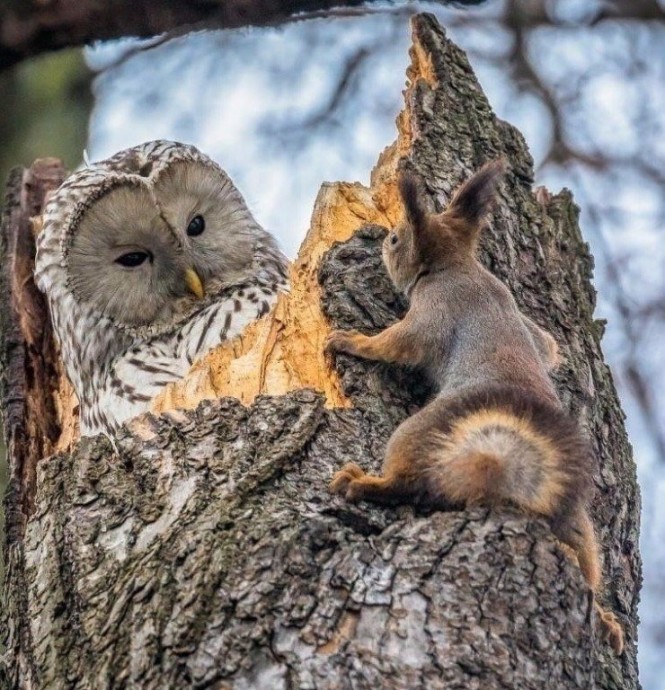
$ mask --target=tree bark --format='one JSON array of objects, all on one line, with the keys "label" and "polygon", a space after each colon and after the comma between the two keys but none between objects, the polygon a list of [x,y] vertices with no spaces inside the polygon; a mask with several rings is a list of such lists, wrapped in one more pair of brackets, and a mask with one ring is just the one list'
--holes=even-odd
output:
[{"label": "tree bark", "polygon": [[[638,545],[639,495],[620,405],[599,345],[603,326],[593,318],[592,260],[578,228],[578,212],[569,193],[532,195],[532,161],[520,133],[494,116],[462,52],[447,40],[432,15],[415,17],[405,109],[398,119],[398,141],[383,153],[368,188],[347,184],[324,185],[315,208],[312,227],[292,271],[293,289],[270,314],[235,342],[210,354],[154,404],[162,416],[144,415],[121,431],[113,448],[105,438],[75,440],[76,405],[64,390],[45,310],[23,266],[33,247],[28,223],[45,188],[26,185],[43,167],[11,177],[4,220],[3,410],[11,464],[6,555],[4,680],[10,688],[282,688],[351,689],[637,688],[636,611],[640,572]],[[406,506],[394,509],[348,504],[327,492],[331,472],[350,460],[377,471],[391,430],[426,401],[429,387],[414,371],[339,356],[333,366],[321,354],[330,327],[381,330],[405,311],[382,266],[380,248],[384,228],[400,216],[394,173],[401,158],[423,179],[435,205],[443,203],[458,182],[485,161],[502,155],[511,168],[481,253],[486,264],[510,286],[524,311],[554,334],[566,359],[555,378],[564,402],[590,433],[599,464],[593,515],[604,550],[605,604],[618,613],[627,632],[625,655],[617,659],[597,635],[591,598],[580,572],[559,547],[545,523],[510,511],[471,510],[425,514]],[[25,304],[39,317],[25,319]]]},{"label": "tree bark", "polygon": [[[5,0],[0,12],[0,71],[25,58],[52,50],[85,44],[97,40],[105,40],[127,36],[149,38],[162,33],[187,30],[188,27],[233,29],[248,26],[266,26],[351,10],[362,13],[361,5],[371,4],[372,0],[116,0],[101,2],[93,0]],[[441,4],[478,5],[486,0],[438,0]]]}]

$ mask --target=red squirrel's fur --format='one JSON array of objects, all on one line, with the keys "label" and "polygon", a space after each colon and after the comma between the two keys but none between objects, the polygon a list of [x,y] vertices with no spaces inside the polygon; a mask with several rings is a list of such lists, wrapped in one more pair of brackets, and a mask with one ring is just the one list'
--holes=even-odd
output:
[{"label": "red squirrel's fur", "polygon": [[[407,295],[411,305],[403,320],[374,336],[338,331],[331,333],[327,349],[365,358],[421,366],[438,387],[437,398],[398,427],[388,442],[382,476],[370,476],[352,462],[336,473],[330,488],[353,502],[361,499],[389,504],[408,502],[437,506],[511,503],[548,519],[555,535],[574,552],[585,578],[595,593],[602,579],[597,544],[587,507],[592,486],[592,459],[590,447],[574,421],[564,412],[548,372],[558,364],[557,345],[552,336],[519,311],[510,291],[478,262],[475,255],[479,236],[494,201],[497,185],[505,164],[498,160],[483,167],[456,191],[447,209],[441,214],[427,213],[414,178],[403,174],[399,187],[406,211],[405,222],[386,237],[383,249],[384,262],[396,287]],[[618,654],[623,650],[623,630],[612,613],[597,606],[604,634]]]}]

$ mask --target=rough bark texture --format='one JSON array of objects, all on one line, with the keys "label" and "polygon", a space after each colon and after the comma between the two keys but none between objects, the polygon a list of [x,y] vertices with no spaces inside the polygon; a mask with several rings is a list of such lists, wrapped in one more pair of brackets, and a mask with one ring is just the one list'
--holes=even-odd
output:
[{"label": "rough bark texture", "polygon": [[12,532],[8,535],[11,540],[14,536],[13,530],[22,531],[24,516],[29,513],[35,490],[36,462],[52,452],[60,433],[56,410],[56,397],[60,387],[59,362],[53,344],[46,302],[32,280],[35,249],[33,233],[33,220],[38,218],[45,195],[59,186],[66,174],[61,162],[55,159],[42,159],[26,170],[14,169],[8,180],[2,219],[2,263],[0,275],[0,332],[2,336],[2,380],[3,398],[2,409],[8,457],[12,460],[10,467],[10,488],[6,522]]},{"label": "rough bark texture", "polygon": [[[102,0],[5,0],[0,11],[0,71],[27,57],[56,49],[125,36],[150,37],[166,32],[183,31],[189,27],[200,28],[236,28],[248,26],[263,26],[279,24],[309,16],[318,16],[342,10],[358,9],[364,4],[371,4],[372,0]],[[440,4],[480,5],[485,0],[439,0]]]},{"label": "rough bark texture", "polygon": [[[398,119],[399,140],[383,154],[368,190],[356,185],[331,185],[322,190],[311,233],[293,270],[295,292],[243,341],[214,353],[170,399],[192,409],[139,418],[121,432],[114,450],[106,439],[87,440],[37,463],[35,484],[20,484],[27,451],[24,445],[11,444],[10,528],[7,545],[5,681],[10,688],[147,688],[386,689],[638,688],[635,627],[640,570],[638,543],[639,496],[620,406],[599,346],[603,326],[593,320],[592,262],[579,231],[577,210],[568,191],[539,204],[531,193],[532,162],[520,133],[495,118],[462,52],[449,42],[431,15],[416,17],[406,109]],[[333,370],[322,365],[320,346],[330,326],[374,331],[385,327],[405,310],[381,266],[381,218],[391,222],[399,211],[394,191],[396,163],[403,155],[439,204],[473,168],[501,154],[512,167],[482,251],[485,262],[513,289],[523,310],[555,334],[566,360],[556,378],[565,403],[582,420],[593,439],[599,465],[593,514],[605,556],[605,603],[619,614],[627,630],[627,651],[617,659],[596,636],[590,596],[577,566],[568,560],[543,522],[510,512],[467,511],[426,514],[345,503],[327,492],[329,476],[346,460],[378,470],[390,431],[428,397],[427,386],[415,372],[339,356]],[[15,294],[3,348],[5,380],[3,404],[8,435],[42,433],[25,425],[36,391],[25,387],[24,360],[11,359],[25,339]],[[21,217],[22,178],[12,177],[4,227],[10,238],[26,231]],[[216,369],[231,353],[248,362],[260,352],[260,373],[248,385],[245,370],[212,383]],[[320,393],[304,388],[310,375],[297,376],[298,362],[307,371],[322,366]],[[250,387],[244,406],[237,398],[199,399]],[[299,340],[294,333],[294,322],[315,329]],[[323,252],[335,236],[329,227],[340,219],[339,242]],[[359,231],[349,239],[353,218]]]}]

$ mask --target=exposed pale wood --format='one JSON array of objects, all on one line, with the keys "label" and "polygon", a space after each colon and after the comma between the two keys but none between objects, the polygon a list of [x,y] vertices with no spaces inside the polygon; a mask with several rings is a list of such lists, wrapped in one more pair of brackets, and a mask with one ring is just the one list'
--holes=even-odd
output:
[{"label": "exposed pale wood", "polygon": [[324,357],[324,345],[330,328],[321,310],[317,271],[321,257],[335,241],[346,241],[359,226],[368,223],[388,223],[388,218],[384,210],[376,206],[370,191],[358,184],[325,184],[317,197],[311,227],[291,271],[291,292],[281,299],[273,312],[247,331],[241,338],[211,353],[195,365],[183,382],[170,385],[165,394],[157,399],[154,406],[155,413],[176,407],[193,408],[203,399],[231,395],[248,404],[260,393],[281,394],[302,388],[311,388],[323,392],[330,407],[346,407],[350,404],[341,390],[338,378]]}]

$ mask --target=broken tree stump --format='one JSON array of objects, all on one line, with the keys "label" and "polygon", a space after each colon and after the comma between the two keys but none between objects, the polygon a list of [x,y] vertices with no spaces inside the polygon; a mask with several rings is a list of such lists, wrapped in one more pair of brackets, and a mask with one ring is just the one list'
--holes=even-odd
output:
[{"label": "broken tree stump", "polygon": [[[316,203],[310,231],[292,268],[292,292],[244,335],[196,362],[188,377],[154,401],[154,414],[136,419],[119,433],[115,450],[105,438],[77,440],[75,400],[62,377],[44,303],[29,276],[34,245],[29,219],[38,216],[45,194],[64,174],[57,164],[40,162],[11,176],[3,220],[2,405],[11,471],[7,516],[3,681],[10,688],[332,688],[522,688],[637,689],[636,611],[640,572],[638,547],[639,495],[620,405],[599,345],[603,327],[593,319],[592,260],[578,227],[578,211],[566,190],[539,203],[532,194],[533,163],[520,133],[493,115],[463,52],[452,44],[431,15],[413,19],[413,46],[397,141],[381,155],[369,186],[342,183],[323,186]],[[379,258],[383,232],[401,216],[395,177],[397,162],[404,157],[440,207],[460,180],[487,160],[505,156],[510,168],[490,233],[483,238],[482,259],[513,291],[521,308],[556,337],[565,360],[555,379],[566,406],[580,419],[590,435],[599,465],[593,514],[604,554],[605,602],[618,613],[627,631],[626,652],[618,659],[596,636],[590,595],[579,569],[567,559],[544,522],[511,512],[470,511],[419,513],[407,506],[393,509],[347,504],[326,488],[333,471],[349,460],[378,470],[386,441],[397,424],[422,405],[431,391],[415,372],[340,356],[333,367],[321,349],[330,328],[381,329],[404,313],[405,303],[392,287]]]}]

